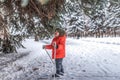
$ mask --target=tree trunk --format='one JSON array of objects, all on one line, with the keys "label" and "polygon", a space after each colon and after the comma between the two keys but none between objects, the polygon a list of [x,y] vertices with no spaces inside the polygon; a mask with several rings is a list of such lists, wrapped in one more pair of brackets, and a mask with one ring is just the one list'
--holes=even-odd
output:
[{"label": "tree trunk", "polygon": [[114,28],[114,35],[116,38],[116,28]]},{"label": "tree trunk", "polygon": [[35,41],[39,41],[38,36],[39,35],[35,35]]}]

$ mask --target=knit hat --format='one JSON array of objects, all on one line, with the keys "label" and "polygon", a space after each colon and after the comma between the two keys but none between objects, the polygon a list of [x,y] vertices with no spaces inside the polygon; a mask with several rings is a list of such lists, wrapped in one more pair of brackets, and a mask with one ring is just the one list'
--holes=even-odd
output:
[{"label": "knit hat", "polygon": [[65,31],[63,29],[57,28],[54,30],[59,32],[59,36],[64,36],[65,35]]}]

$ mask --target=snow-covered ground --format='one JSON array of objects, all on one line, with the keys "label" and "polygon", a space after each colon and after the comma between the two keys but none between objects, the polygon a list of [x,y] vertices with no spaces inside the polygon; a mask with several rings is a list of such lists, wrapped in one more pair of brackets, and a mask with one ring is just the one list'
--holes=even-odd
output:
[{"label": "snow-covered ground", "polygon": [[[64,59],[63,63],[65,71],[65,75],[59,80],[120,80],[120,38],[118,37],[116,38],[85,38],[77,39],[67,38],[66,45],[66,56]],[[36,42],[32,39],[28,39],[22,43],[25,45],[26,49],[20,49],[19,48],[18,53],[14,53],[5,55],[1,53],[0,56],[0,80],[50,80],[48,79],[42,79],[42,76],[52,74],[54,71],[54,66],[51,62],[50,59],[44,49],[42,49],[42,45],[47,44],[48,44],[52,41],[50,40],[44,40],[37,42]],[[49,49],[48,51],[51,56],[51,52]]]}]

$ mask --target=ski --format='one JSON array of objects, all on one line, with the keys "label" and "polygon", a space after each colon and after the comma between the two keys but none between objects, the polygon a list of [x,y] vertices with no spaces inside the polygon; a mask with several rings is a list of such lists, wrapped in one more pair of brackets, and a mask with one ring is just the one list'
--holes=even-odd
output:
[{"label": "ski", "polygon": [[42,75],[37,79],[40,80],[63,80],[63,76],[57,77],[53,77],[52,75],[48,75],[44,74]]}]

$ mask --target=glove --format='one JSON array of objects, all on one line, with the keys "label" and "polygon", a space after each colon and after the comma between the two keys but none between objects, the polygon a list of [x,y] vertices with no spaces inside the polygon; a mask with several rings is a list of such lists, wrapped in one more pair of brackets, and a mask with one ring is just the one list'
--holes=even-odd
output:
[{"label": "glove", "polygon": [[58,49],[58,45],[54,45],[54,48],[57,49]]},{"label": "glove", "polygon": [[56,49],[58,49],[58,45],[56,45]]},{"label": "glove", "polygon": [[42,48],[45,49],[45,45],[43,45]]},{"label": "glove", "polygon": [[55,42],[52,46],[56,49],[58,49],[58,45],[55,44]]}]

